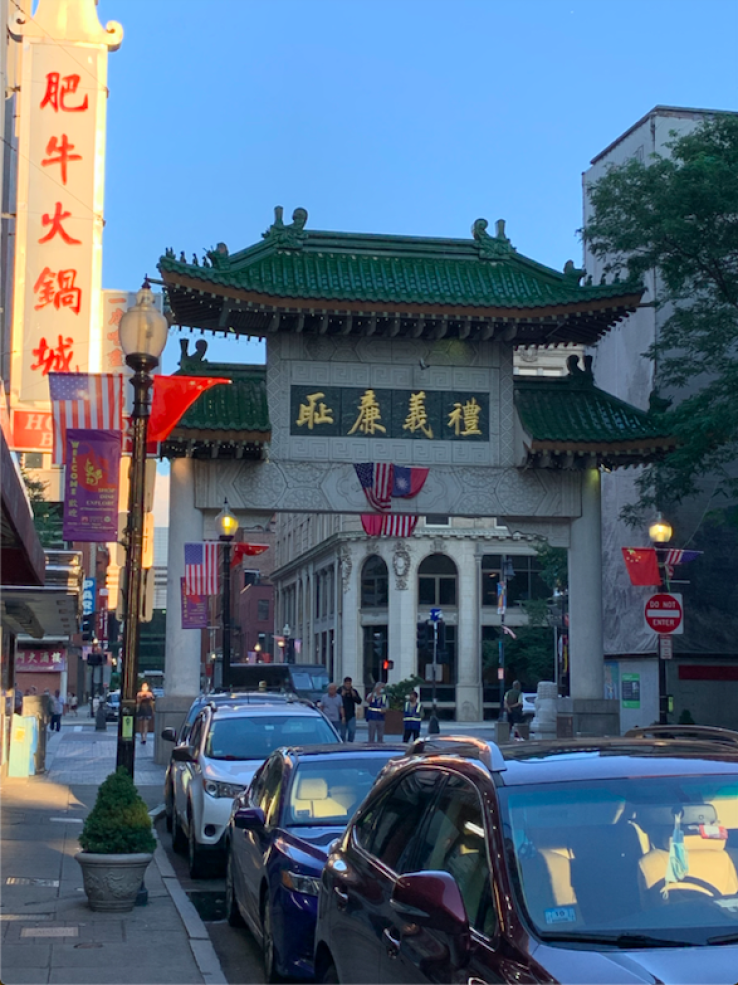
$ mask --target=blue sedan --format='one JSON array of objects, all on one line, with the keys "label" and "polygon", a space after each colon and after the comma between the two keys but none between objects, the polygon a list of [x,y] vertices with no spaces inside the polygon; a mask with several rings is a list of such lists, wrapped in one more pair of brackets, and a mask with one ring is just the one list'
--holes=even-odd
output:
[{"label": "blue sedan", "polygon": [[229,923],[234,926],[244,921],[263,947],[267,982],[277,981],[281,976],[312,979],[315,923],[320,879],[330,845],[342,832],[388,760],[406,754],[406,745],[337,745],[277,749],[262,765],[245,792],[235,801],[226,836],[227,861],[226,896]]}]

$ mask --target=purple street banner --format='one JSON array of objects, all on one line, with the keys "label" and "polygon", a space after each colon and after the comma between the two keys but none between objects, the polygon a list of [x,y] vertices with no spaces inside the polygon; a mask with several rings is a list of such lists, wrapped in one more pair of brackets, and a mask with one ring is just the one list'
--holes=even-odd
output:
[{"label": "purple street banner", "polygon": [[186,582],[185,578],[181,578],[181,597],[182,619],[182,629],[188,629],[207,628],[208,622],[208,596],[200,595],[188,594],[186,590]]},{"label": "purple street banner", "polygon": [[118,494],[122,436],[120,431],[68,429],[66,433],[66,468],[63,534],[64,540],[82,542],[108,542],[118,540]]}]

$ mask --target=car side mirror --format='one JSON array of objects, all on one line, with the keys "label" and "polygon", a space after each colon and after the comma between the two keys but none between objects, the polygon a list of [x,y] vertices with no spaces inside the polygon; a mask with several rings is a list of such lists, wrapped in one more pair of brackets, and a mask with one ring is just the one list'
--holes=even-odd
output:
[{"label": "car side mirror", "polygon": [[171,727],[167,727],[162,730],[160,734],[162,739],[172,742],[176,742],[176,730]]},{"label": "car side mirror", "polygon": [[246,808],[239,808],[235,811],[233,819],[235,827],[244,830],[253,830],[263,827],[265,823],[265,814],[262,808],[256,807],[250,807]]},{"label": "car side mirror", "polygon": [[448,873],[441,871],[409,873],[401,876],[395,885],[390,902],[392,908],[412,922],[435,930],[439,930],[456,937],[469,937],[469,922],[462,896],[456,880]]},{"label": "car side mirror", "polygon": [[196,751],[193,746],[186,745],[181,745],[172,750],[172,759],[177,762],[197,762],[197,757]]}]

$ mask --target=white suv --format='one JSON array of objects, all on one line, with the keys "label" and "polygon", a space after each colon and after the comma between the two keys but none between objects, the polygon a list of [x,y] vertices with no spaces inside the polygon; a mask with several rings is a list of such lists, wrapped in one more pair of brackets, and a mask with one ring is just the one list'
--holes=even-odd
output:
[{"label": "white suv", "polygon": [[206,705],[195,720],[186,743],[173,749],[173,847],[179,851],[188,845],[191,878],[198,878],[205,874],[209,862],[224,863],[224,836],[228,824],[232,802],[249,783],[259,766],[278,747],[341,742],[338,734],[321,712],[312,706],[298,701],[281,701],[273,703],[218,705],[214,702]]}]

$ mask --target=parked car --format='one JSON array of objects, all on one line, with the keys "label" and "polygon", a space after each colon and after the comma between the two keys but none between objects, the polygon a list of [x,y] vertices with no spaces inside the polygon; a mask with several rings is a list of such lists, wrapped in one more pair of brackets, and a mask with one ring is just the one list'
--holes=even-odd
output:
[{"label": "parked car", "polygon": [[342,833],[351,815],[367,794],[380,770],[390,758],[405,755],[406,745],[389,743],[382,745],[334,745],[277,749],[258,771],[248,788],[234,803],[227,834],[226,904],[229,921],[233,926],[244,921],[263,947],[267,981],[274,981],[276,975],[312,979],[315,923],[319,882],[331,842]]},{"label": "parked car", "polygon": [[208,701],[198,713],[185,743],[175,746],[171,754],[175,765],[172,779],[173,799],[172,841],[176,850],[188,847],[190,876],[200,878],[213,863],[220,865],[225,861],[224,838],[233,799],[248,785],[259,766],[279,746],[341,742],[337,732],[320,711],[295,699],[264,700],[265,695],[251,701],[248,695],[241,701]]},{"label": "parked car", "polygon": [[523,705],[522,712],[524,721],[529,723],[535,715],[536,711],[535,703],[537,696],[537,692],[527,692],[522,694],[522,699]]},{"label": "parked car", "polygon": [[105,701],[105,715],[106,721],[118,721],[120,710],[120,691],[112,691],[109,692]]},{"label": "parked car", "polygon": [[357,983],[493,982],[638,983],[735,983],[738,960],[738,733],[692,727],[682,735],[674,725],[667,736],[649,731],[621,738],[530,742],[501,747],[477,739],[436,737],[415,742],[413,754],[389,764],[331,852],[321,879],[316,934],[316,972],[319,981]]}]

